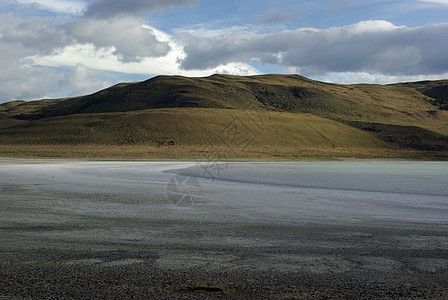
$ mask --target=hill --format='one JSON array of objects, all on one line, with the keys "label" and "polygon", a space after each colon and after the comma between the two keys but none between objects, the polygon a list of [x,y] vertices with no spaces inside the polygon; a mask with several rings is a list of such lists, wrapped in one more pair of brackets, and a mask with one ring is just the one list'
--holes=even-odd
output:
[{"label": "hill", "polygon": [[143,82],[119,84],[93,94],[74,98],[8,102],[0,105],[0,155],[28,156],[170,158],[198,158],[285,157],[307,157],[311,156],[340,157],[395,157],[444,159],[448,157],[448,80],[396,84],[392,85],[339,85],[314,81],[298,75],[266,75],[245,77],[224,75],[215,75],[204,78],[189,78],[178,76],[159,76]]},{"label": "hill", "polygon": [[436,106],[444,110],[448,110],[448,80],[441,80],[437,81],[423,81],[412,83],[406,83],[400,84],[401,86],[408,87],[412,88],[429,97],[428,100]]}]

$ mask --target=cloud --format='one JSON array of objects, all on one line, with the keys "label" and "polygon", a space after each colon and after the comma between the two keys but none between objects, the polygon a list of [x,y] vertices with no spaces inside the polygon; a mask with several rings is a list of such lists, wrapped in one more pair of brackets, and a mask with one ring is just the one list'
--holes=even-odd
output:
[{"label": "cloud", "polygon": [[448,58],[445,53],[448,48],[448,23],[411,28],[395,26],[391,23],[384,21],[364,21],[352,25],[321,30],[312,28],[305,28],[284,31],[267,34],[255,34],[241,35],[233,34],[212,38],[199,38],[191,35],[183,36],[186,56],[182,63],[182,67],[187,70],[192,69],[211,68],[217,65],[233,62],[247,63],[255,59],[264,64],[276,65],[282,67],[299,67],[303,75],[310,76],[317,76],[331,72],[361,72],[378,73],[390,75],[406,75],[439,74],[448,72]]},{"label": "cloud", "polygon": [[8,0],[11,1],[15,1],[20,4],[27,5],[49,10],[55,12],[82,15],[92,18],[106,18],[118,16],[141,16],[159,10],[180,6],[192,6],[196,4],[198,0],[134,0],[130,1],[116,0],[96,0],[92,1],[86,0]]},{"label": "cloud", "polygon": [[424,2],[433,3],[437,4],[448,5],[448,0],[419,0],[417,1]]},{"label": "cloud", "polygon": [[278,8],[274,8],[266,11],[263,14],[258,20],[258,24],[267,25],[274,25],[284,23],[284,22],[292,20],[297,17],[297,13],[293,13],[289,14],[285,13]]},{"label": "cloud", "polygon": [[132,74],[138,74],[150,76],[162,74],[169,75],[202,76],[211,75],[215,73],[242,75],[252,75],[259,74],[258,70],[245,63],[235,63],[231,62],[226,64],[218,65],[212,68],[184,70],[180,68],[180,63],[185,57],[185,53],[181,44],[172,36],[154,28],[149,26],[144,26],[153,32],[158,40],[169,45],[170,49],[166,55],[158,57],[144,57],[139,62],[134,61],[123,63],[116,54],[113,48],[103,48],[99,49],[91,44],[79,44],[71,45],[59,50],[57,53],[44,56],[34,56],[30,58],[34,64],[50,67],[66,66],[75,67],[79,62],[87,66],[91,69]]},{"label": "cloud", "polygon": [[30,66],[28,61],[23,58],[29,53],[24,47],[19,44],[14,44],[0,42],[0,103],[10,100],[21,99],[26,100],[34,98],[40,98],[46,96],[48,92],[57,90],[56,82],[61,78],[60,74],[50,68],[44,67],[37,67]]},{"label": "cloud", "polygon": [[442,77],[443,78],[448,78],[448,71],[447,73],[435,75],[436,74],[422,75],[386,75],[377,73],[359,72],[346,72],[342,73],[329,73],[317,79],[322,81],[334,83],[349,84],[361,83],[378,84],[387,84],[403,82],[414,82],[426,80],[438,80]]},{"label": "cloud", "polygon": [[10,15],[0,15],[0,41],[5,45],[15,45],[15,47],[21,46],[28,51],[32,51],[35,53],[50,53],[55,48],[60,47],[66,44],[67,40],[62,32],[55,23],[58,23],[56,18],[36,18],[25,19],[15,18]]},{"label": "cloud", "polygon": [[84,16],[98,18],[107,18],[119,15],[132,15],[136,16],[143,15],[159,10],[165,9],[171,7],[190,5],[195,5],[198,0],[135,0],[131,1],[115,0],[96,0],[87,7],[84,13]]},{"label": "cloud", "polygon": [[[105,19],[80,18],[68,19],[61,17],[41,17],[23,18],[9,14],[0,14],[0,102],[18,99],[35,99],[70,91],[70,95],[91,92],[96,88],[103,88],[109,82],[98,77],[100,73],[92,73],[98,70],[134,74],[144,74],[149,76],[161,74],[181,74],[189,76],[197,76],[210,75],[218,72],[245,75],[257,74],[258,70],[244,63],[228,63],[201,70],[180,70],[180,62],[185,56],[182,45],[175,41],[173,37],[153,27],[142,25],[144,21],[129,17],[117,17]],[[60,67],[69,67],[74,68],[66,74],[67,70]]]},{"label": "cloud", "polygon": [[239,35],[247,35],[252,34],[258,30],[259,26],[250,25],[238,26],[233,26],[222,28],[212,28],[204,24],[200,24],[195,26],[180,28],[175,30],[175,34],[182,40],[183,36],[187,37],[191,36],[205,38],[216,38],[221,36],[234,34]]},{"label": "cloud", "polygon": [[17,2],[23,4],[34,5],[38,7],[50,10],[56,12],[74,14],[80,14],[84,10],[87,5],[85,1],[77,0],[17,0]]},{"label": "cloud", "polygon": [[65,75],[58,83],[59,88],[67,88],[71,90],[69,96],[75,96],[89,94],[105,88],[113,84],[108,80],[103,80],[105,73],[94,70],[90,70],[85,66],[81,64],[77,64],[72,70]]},{"label": "cloud", "polygon": [[[371,81],[387,82],[399,79],[432,78],[448,75],[448,62],[445,53],[448,48],[448,24],[444,23],[411,28],[400,26],[384,21],[366,21],[347,26],[324,29],[304,28],[274,32],[266,27],[237,23],[233,27],[215,28],[219,22],[192,24],[187,30],[175,31],[175,35],[169,35],[153,27],[145,25],[144,19],[149,13],[171,7],[196,5],[197,0],[140,0],[130,1],[108,0],[4,0],[0,6],[12,13],[0,15],[0,101],[19,99],[31,99],[64,94],[76,95],[93,92],[115,82],[124,73],[151,76],[161,74],[176,74],[188,76],[203,76],[219,73],[242,75],[259,74],[258,70],[250,65],[255,60],[259,63],[281,71],[296,72],[309,77],[344,82]],[[295,14],[282,8],[268,10],[257,20],[260,24],[275,25],[295,18]],[[332,0],[334,5],[347,5],[345,0]],[[56,14],[33,10],[35,7],[56,12]],[[434,0],[418,0],[443,4],[448,1]],[[120,72],[119,76],[108,72]]]},{"label": "cloud", "polygon": [[99,48],[103,48],[114,47],[114,53],[124,62],[137,62],[146,57],[158,57],[166,55],[171,50],[167,43],[159,41],[151,28],[144,28],[142,25],[143,22],[137,19],[124,18],[100,19],[101,20],[91,19],[69,23],[64,26],[68,34],[80,44],[92,44]]},{"label": "cloud", "polygon": [[[3,69],[0,75],[0,103],[17,99],[28,100],[47,97],[49,93],[59,90],[56,82],[61,79],[61,74],[50,68],[36,68],[22,64],[9,64],[5,66],[4,60],[0,64]],[[4,49],[0,49],[1,52]]]},{"label": "cloud", "polygon": [[0,15],[0,102],[16,99],[27,99],[43,97],[52,92],[58,89],[56,82],[61,78],[61,74],[50,68],[39,66],[33,66],[29,56],[34,55],[52,55],[54,47],[58,47],[65,44],[57,29],[47,25],[51,20],[40,18],[34,18],[26,20],[17,19],[9,15]]},{"label": "cloud", "polygon": [[[97,20],[93,19],[76,19],[65,24],[62,17],[34,17],[25,19],[8,14],[1,14],[0,19],[0,64],[1,70],[0,75],[1,83],[0,100],[39,98],[61,90],[56,82],[62,78],[61,70],[50,69],[38,64],[34,58],[38,57],[55,56],[66,48],[87,45],[93,54],[108,53],[113,56],[117,64],[121,65],[125,62],[137,62],[145,58],[166,56],[170,50],[169,43],[159,41],[151,28],[144,28],[138,19],[124,18],[114,18]],[[76,55],[71,58],[71,66],[75,66],[81,61],[76,61]],[[75,70],[79,75],[82,69],[78,66]],[[96,56],[97,61],[104,58]],[[73,78],[82,79],[77,77],[71,74]],[[74,90],[81,90],[79,87]]]}]

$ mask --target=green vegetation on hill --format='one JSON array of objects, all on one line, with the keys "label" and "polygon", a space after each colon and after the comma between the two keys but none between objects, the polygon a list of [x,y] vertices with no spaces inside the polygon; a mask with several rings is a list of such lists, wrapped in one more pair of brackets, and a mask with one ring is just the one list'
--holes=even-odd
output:
[{"label": "green vegetation on hill", "polygon": [[412,88],[429,97],[428,101],[441,108],[441,109],[448,110],[448,80],[441,80],[437,81],[424,81],[412,83],[404,83],[400,85]]},{"label": "green vegetation on hill", "polygon": [[[88,157],[119,156],[121,147],[124,157],[209,158],[211,150],[219,157],[266,157],[333,156],[356,157],[436,157],[440,159],[448,156],[448,89],[448,80],[388,85],[341,85],[318,82],[296,75],[267,75],[246,77],[223,75],[215,75],[205,78],[189,78],[177,76],[159,76],[143,82],[119,84],[91,95],[74,98],[8,102],[0,105],[0,155],[32,155],[38,152],[43,156],[74,156],[68,149],[96,147],[98,153],[89,152]],[[140,155],[133,156],[129,146],[133,146]],[[116,150],[104,150],[112,147]]]}]

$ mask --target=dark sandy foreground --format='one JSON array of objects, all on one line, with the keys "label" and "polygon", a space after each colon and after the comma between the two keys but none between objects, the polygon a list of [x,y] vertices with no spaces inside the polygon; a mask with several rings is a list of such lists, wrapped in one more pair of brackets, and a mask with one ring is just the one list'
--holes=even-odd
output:
[{"label": "dark sandy foreground", "polygon": [[[192,206],[180,207],[167,202],[167,184],[172,176],[187,168],[193,173],[192,164],[172,163],[41,163],[7,162],[0,165],[0,299],[57,298],[91,299],[96,298],[167,298],[171,299],[212,298],[347,299],[448,298],[448,237],[447,198],[443,182],[433,178],[429,174],[445,175],[446,166],[420,164],[416,166],[376,166],[374,170],[362,163],[319,165],[294,165],[294,170],[302,168],[299,174],[282,166],[239,165],[227,168],[221,179],[209,180],[199,178],[201,195]],[[403,176],[409,187],[398,179],[389,185],[385,183],[375,191],[349,189],[354,179],[349,176],[361,167],[372,181],[376,172],[386,170],[383,180],[391,182],[394,176]],[[268,170],[278,179],[282,172],[290,173],[283,185],[273,179],[268,184],[261,170]],[[327,181],[329,169],[346,175],[347,185],[342,179]],[[412,175],[419,181],[431,180],[424,191],[416,192]],[[320,173],[321,183],[299,185]],[[340,188],[328,187],[329,182],[339,182]],[[399,192],[390,190],[395,183],[400,185]],[[251,183],[240,179],[250,173]]]},{"label": "dark sandy foreground", "polygon": [[[226,249],[213,247],[202,247],[195,249],[176,246],[167,251],[165,246],[142,247],[119,244],[103,246],[100,250],[63,250],[58,247],[49,247],[45,249],[8,251],[2,246],[1,259],[0,283],[2,299],[35,298],[157,298],[279,298],[291,299],[340,298],[391,298],[424,298],[447,299],[448,273],[445,268],[439,269],[441,261],[446,264],[447,254],[429,250],[413,251],[391,251],[375,245],[375,249],[332,249],[316,251],[312,249],[293,252],[283,247]],[[166,253],[162,259],[160,252]]]}]

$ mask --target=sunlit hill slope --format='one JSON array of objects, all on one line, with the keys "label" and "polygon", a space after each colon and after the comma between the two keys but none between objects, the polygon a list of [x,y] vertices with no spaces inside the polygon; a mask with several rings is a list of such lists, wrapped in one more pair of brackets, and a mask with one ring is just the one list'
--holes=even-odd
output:
[{"label": "sunlit hill slope", "polygon": [[177,76],[159,76],[143,82],[119,84],[91,95],[74,98],[8,102],[0,105],[0,156],[140,158],[183,158],[206,159],[324,157],[378,157],[429,158],[448,159],[448,80],[386,85],[341,85],[318,82],[296,75],[268,75],[245,77],[222,75],[215,75],[205,78],[189,78]]}]

